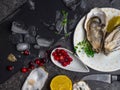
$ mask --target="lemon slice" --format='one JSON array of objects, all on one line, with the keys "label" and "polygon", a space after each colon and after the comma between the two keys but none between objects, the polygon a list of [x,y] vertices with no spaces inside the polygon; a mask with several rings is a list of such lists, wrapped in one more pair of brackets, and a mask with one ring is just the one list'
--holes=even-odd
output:
[{"label": "lemon slice", "polygon": [[115,30],[113,29],[120,25],[120,16],[116,16],[112,18],[108,23],[107,28],[107,32],[111,32],[113,30]]},{"label": "lemon slice", "polygon": [[55,77],[54,77],[51,82],[50,86],[51,90],[72,90],[72,82],[67,76],[63,75],[59,75]]}]

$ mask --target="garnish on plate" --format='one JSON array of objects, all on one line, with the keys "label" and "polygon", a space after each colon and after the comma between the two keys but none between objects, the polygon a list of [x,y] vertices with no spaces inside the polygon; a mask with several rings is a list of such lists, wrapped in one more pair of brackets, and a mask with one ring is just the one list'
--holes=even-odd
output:
[{"label": "garnish on plate", "polygon": [[[79,45],[80,47],[80,49],[84,51],[88,57],[93,57],[95,52],[95,50],[94,52],[91,45],[87,40],[83,40],[83,41],[78,43],[77,46],[74,47],[75,50],[79,49],[78,48]],[[80,50],[79,51],[80,53]]]}]

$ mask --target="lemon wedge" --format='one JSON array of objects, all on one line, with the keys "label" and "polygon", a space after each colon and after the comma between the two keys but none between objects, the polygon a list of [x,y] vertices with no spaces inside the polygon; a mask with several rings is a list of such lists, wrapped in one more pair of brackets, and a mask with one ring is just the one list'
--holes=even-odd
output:
[{"label": "lemon wedge", "polygon": [[110,31],[115,30],[113,29],[120,25],[120,16],[116,16],[111,19],[110,20],[108,23],[107,28],[107,32],[112,32]]},{"label": "lemon wedge", "polygon": [[59,75],[55,77],[54,77],[51,82],[50,86],[51,90],[72,90],[72,82],[67,76],[63,75]]}]

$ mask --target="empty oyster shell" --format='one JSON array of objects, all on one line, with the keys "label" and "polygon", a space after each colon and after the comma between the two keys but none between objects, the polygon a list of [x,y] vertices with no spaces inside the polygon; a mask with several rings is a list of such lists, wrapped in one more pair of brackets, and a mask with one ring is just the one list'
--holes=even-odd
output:
[{"label": "empty oyster shell", "polygon": [[44,69],[40,68],[37,68],[33,70],[27,78],[22,88],[22,90],[41,90],[42,89],[44,85],[46,80],[47,80],[48,76],[48,74]]},{"label": "empty oyster shell", "polygon": [[11,53],[9,54],[7,59],[12,62],[16,62],[17,60],[17,58],[15,57],[16,56]]},{"label": "empty oyster shell", "polygon": [[87,38],[90,43],[92,46],[94,50],[94,51],[99,52],[100,52],[103,46],[103,41],[105,34],[104,28],[106,23],[106,16],[104,12],[99,8],[95,8],[91,10],[86,17],[84,24],[84,27],[86,31]]},{"label": "empty oyster shell", "polygon": [[104,46],[105,50],[106,55],[107,54],[113,51],[115,51],[119,49],[120,49],[120,26],[117,27],[106,37]]},{"label": "empty oyster shell", "polygon": [[80,81],[76,83],[73,85],[73,90],[91,90],[87,84],[83,81]]}]

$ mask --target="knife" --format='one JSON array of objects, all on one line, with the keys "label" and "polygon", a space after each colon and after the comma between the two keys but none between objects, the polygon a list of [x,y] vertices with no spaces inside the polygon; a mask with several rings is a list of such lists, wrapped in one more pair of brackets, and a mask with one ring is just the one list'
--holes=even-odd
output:
[{"label": "knife", "polygon": [[120,75],[116,75],[106,74],[91,74],[93,75],[89,75],[82,78],[81,80],[86,80],[99,81],[108,83],[112,83],[114,81],[120,81]]}]

